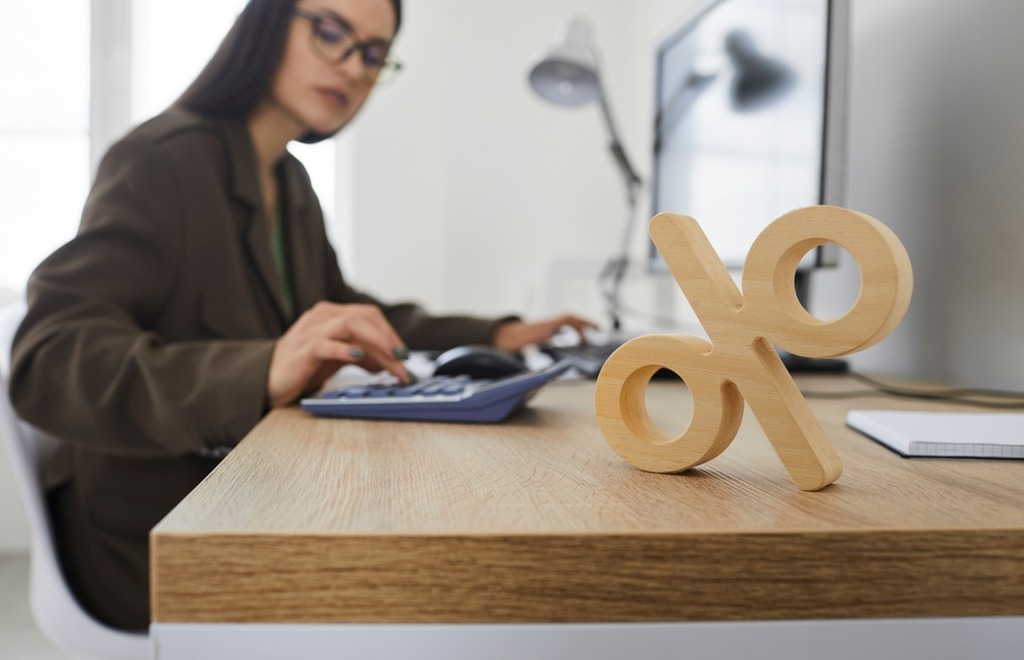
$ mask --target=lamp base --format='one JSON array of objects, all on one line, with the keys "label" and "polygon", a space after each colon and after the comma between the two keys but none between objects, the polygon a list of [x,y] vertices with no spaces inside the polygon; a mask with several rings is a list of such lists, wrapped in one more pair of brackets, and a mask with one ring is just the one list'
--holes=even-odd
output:
[{"label": "lamp base", "polygon": [[829,374],[844,373],[849,371],[849,365],[846,360],[827,358],[810,358],[796,355],[777,349],[784,365],[790,373],[816,373]]}]

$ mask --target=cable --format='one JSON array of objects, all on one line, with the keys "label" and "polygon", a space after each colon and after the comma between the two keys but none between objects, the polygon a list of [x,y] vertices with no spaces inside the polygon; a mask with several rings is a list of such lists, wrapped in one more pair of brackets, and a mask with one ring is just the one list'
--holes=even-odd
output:
[{"label": "cable", "polygon": [[[805,398],[834,399],[855,398],[869,396],[886,396],[948,402],[953,404],[1005,410],[1024,409],[1024,392],[1018,392],[977,388],[919,389],[894,386],[856,372],[849,372],[845,375],[866,385],[871,389],[864,390],[850,390],[838,392],[830,392],[801,390]],[[1006,401],[994,401],[990,399],[1009,399]]]},{"label": "cable", "polygon": [[665,326],[671,330],[692,332],[696,330],[702,333],[704,329],[697,323],[684,321],[670,316],[658,314],[653,312],[643,311],[628,304],[620,301],[619,306],[619,311],[621,315],[633,318],[638,318],[653,322],[661,326]]}]

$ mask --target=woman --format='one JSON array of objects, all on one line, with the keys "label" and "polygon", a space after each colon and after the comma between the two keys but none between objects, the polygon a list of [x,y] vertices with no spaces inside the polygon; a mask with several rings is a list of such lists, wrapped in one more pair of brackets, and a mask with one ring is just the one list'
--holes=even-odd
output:
[{"label": "woman", "polygon": [[171,109],[139,127],[111,148],[101,165],[76,238],[45,260],[29,280],[29,312],[14,341],[11,397],[20,415],[72,447],[64,479],[50,494],[54,526],[67,577],[82,605],[102,621],[125,630],[148,627],[147,532],[215,466],[219,458],[249,431],[270,407],[293,404],[302,394],[316,389],[339,367],[351,363],[409,378],[402,363],[408,348],[439,349],[467,343],[491,343],[511,350],[544,339],[563,324],[581,330],[587,322],[570,315],[535,324],[509,318],[432,317],[413,304],[385,305],[347,285],[325,234],[321,210],[303,167],[285,149],[290,140],[318,141],[337,132],[357,113],[381,73],[394,66],[387,53],[401,20],[400,0],[251,0],[204,71]]}]

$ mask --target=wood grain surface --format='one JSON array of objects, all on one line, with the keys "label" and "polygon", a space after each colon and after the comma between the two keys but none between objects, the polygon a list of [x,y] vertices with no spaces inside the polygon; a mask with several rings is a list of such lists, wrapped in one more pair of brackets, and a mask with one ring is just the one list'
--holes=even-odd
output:
[{"label": "wood grain surface", "polygon": [[[1024,614],[1024,461],[904,459],[843,426],[848,408],[949,409],[939,405],[878,398],[809,402],[847,467],[839,481],[817,492],[797,491],[749,409],[734,443],[716,460],[677,476],[643,472],[622,461],[605,442],[594,416],[593,382],[549,384],[527,408],[500,426],[316,419],[294,408],[272,412],[151,534],[153,618],[162,622],[551,622],[729,620]],[[690,394],[681,382],[655,382],[645,394],[652,419],[669,433],[679,433],[691,416]],[[850,379],[817,376],[799,379],[805,389],[862,389]]]}]

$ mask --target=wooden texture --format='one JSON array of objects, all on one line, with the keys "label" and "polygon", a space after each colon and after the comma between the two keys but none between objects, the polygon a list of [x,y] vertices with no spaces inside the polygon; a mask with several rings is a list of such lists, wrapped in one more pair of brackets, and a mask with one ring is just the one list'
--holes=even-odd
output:
[{"label": "wooden texture", "polygon": [[[153,617],[158,622],[399,622],[422,623],[735,620],[1024,614],[1024,462],[901,458],[843,426],[849,407],[942,408],[936,405],[879,399],[809,402],[848,466],[843,480],[813,494],[796,490],[757,422],[747,416],[733,444],[714,462],[675,476],[643,472],[622,461],[606,444],[594,418],[592,382],[557,382],[541,391],[529,408],[502,425],[485,426],[315,419],[294,408],[272,412],[223,463],[152,532]],[[680,382],[655,382],[645,400],[655,425],[671,431],[686,425],[692,409],[690,392]],[[800,383],[810,388],[861,388],[845,378],[805,377]]]},{"label": "wooden texture", "polygon": [[[912,287],[911,262],[898,238],[885,225],[866,215],[836,207],[821,206],[798,209],[775,220],[757,237],[744,264],[742,294],[694,218],[661,213],[650,222],[651,237],[712,341],[681,335],[647,335],[626,343],[610,357],[598,377],[595,412],[608,443],[626,461],[644,470],[662,473],[679,473],[717,457],[732,441],[739,426],[746,399],[797,487],[815,491],[837,480],[843,465],[791,378],[772,344],[795,354],[810,357],[832,357],[850,354],[876,344],[897,326],[909,304]],[[797,266],[808,251],[831,241],[847,249],[861,269],[861,292],[856,303],[842,318],[824,322],[810,315],[797,299],[794,282]],[[649,377],[660,368],[669,368],[685,380],[692,390],[696,406],[691,424],[679,435],[669,435],[652,423],[643,401]]]}]

